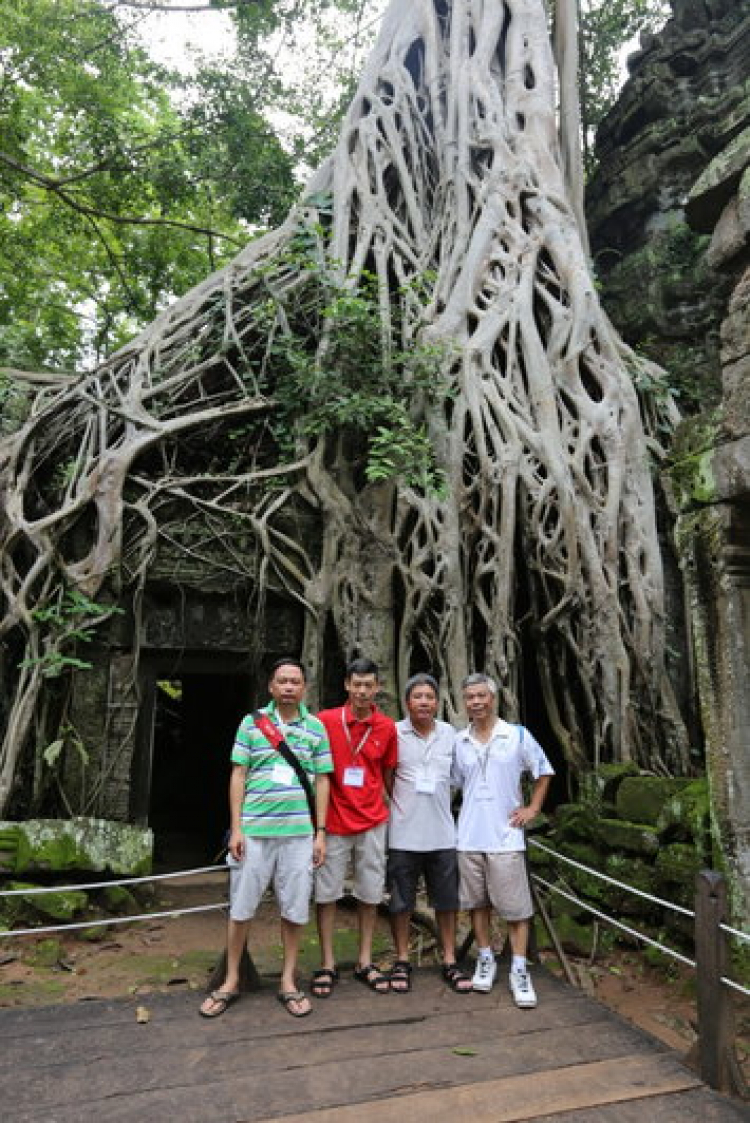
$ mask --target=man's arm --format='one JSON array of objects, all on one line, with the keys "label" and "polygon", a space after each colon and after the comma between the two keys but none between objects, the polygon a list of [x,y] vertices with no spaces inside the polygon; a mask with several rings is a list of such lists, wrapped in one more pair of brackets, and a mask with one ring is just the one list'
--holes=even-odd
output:
[{"label": "man's arm", "polygon": [[315,775],[315,794],[316,816],[319,826],[315,834],[313,848],[313,864],[316,869],[325,862],[327,836],[325,832],[325,826],[329,800],[330,788],[329,773],[320,773]]},{"label": "man's arm", "polygon": [[241,813],[246,783],[247,767],[239,764],[233,764],[229,784],[230,837],[228,846],[230,854],[237,860],[242,860],[245,852],[245,841],[241,829]]},{"label": "man's arm", "polygon": [[545,775],[540,777],[533,783],[531,797],[528,806],[517,808],[510,817],[510,826],[519,828],[524,827],[540,814],[551,780],[551,775]]}]

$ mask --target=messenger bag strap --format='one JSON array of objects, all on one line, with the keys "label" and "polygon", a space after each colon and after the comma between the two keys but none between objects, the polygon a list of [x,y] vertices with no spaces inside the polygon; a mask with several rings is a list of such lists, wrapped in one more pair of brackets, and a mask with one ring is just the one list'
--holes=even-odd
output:
[{"label": "messenger bag strap", "polygon": [[267,716],[259,711],[254,711],[252,715],[255,725],[271,744],[280,754],[294,771],[304,791],[308,804],[313,829],[315,832],[317,825],[317,818],[314,793],[308,776],[298,759],[286,742],[278,729]]}]

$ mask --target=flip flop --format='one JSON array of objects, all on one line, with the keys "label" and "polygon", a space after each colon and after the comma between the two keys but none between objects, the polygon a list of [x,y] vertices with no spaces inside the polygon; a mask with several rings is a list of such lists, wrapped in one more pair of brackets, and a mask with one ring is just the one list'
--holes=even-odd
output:
[{"label": "flip flop", "polygon": [[306,999],[305,993],[300,991],[290,991],[288,992],[281,992],[277,993],[277,999],[292,1017],[299,1018],[306,1016],[312,1013],[312,1005],[308,1009],[300,1012],[292,1010],[291,1003],[296,1002],[300,1002]]},{"label": "flip flop", "polygon": [[200,1015],[207,1018],[213,1018],[218,1017],[223,1014],[230,1005],[240,997],[239,992],[233,992],[218,990],[211,992],[204,1001],[209,999],[215,1003],[219,1008],[212,1011],[206,1011],[201,1007],[199,1010]]},{"label": "flip flop", "polygon": [[325,999],[331,996],[334,987],[339,978],[339,972],[337,968],[330,969],[326,968],[322,968],[313,972],[310,989],[313,995],[318,998]]},{"label": "flip flop", "polygon": [[[390,988],[390,982],[387,976],[382,973],[374,964],[371,963],[361,967],[355,967],[353,974],[354,979],[362,983],[378,994],[387,994]],[[387,985],[382,986],[383,982]]]}]

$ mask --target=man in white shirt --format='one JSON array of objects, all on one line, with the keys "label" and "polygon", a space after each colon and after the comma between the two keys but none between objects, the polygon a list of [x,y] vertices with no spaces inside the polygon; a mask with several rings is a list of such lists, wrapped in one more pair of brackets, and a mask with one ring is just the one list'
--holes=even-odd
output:
[{"label": "man in white shirt", "polygon": [[418,880],[423,876],[431,903],[435,910],[443,956],[442,976],[456,993],[471,993],[471,981],[457,966],[455,957],[456,911],[458,907],[458,871],[455,844],[455,826],[451,810],[451,778],[455,733],[451,725],[436,718],[438,707],[438,687],[434,677],[423,673],[409,679],[404,689],[407,717],[397,723],[398,755],[392,791],[389,830],[388,882],[396,958],[390,977],[391,991],[406,994],[411,988],[411,966],[409,962],[409,922],[415,906]]},{"label": "man in white shirt", "polygon": [[[458,822],[457,846],[460,880],[460,908],[470,910],[479,953],[472,982],[475,990],[489,993],[493,984],[497,965],[490,944],[490,916],[492,907],[507,921],[512,957],[509,985],[516,1005],[524,1009],[535,1006],[537,1000],[526,965],[529,925],[533,910],[524,857],[525,841],[523,828],[540,813],[554,771],[542,748],[526,728],[508,724],[497,716],[497,684],[485,674],[471,674],[463,681],[464,701],[470,725],[457,734],[453,770],[453,783],[464,791]],[[529,805],[523,806],[521,776],[528,771],[533,781]]]}]

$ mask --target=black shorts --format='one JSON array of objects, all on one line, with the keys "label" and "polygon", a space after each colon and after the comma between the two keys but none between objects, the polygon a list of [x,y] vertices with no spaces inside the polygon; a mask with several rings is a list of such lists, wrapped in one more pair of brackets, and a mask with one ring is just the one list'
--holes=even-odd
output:
[{"label": "black shorts", "polygon": [[389,911],[394,914],[414,910],[416,903],[416,894],[419,877],[423,874],[430,903],[436,911],[454,911],[458,909],[458,866],[455,848],[421,852],[393,849],[389,851],[387,870],[387,885],[390,895]]}]

